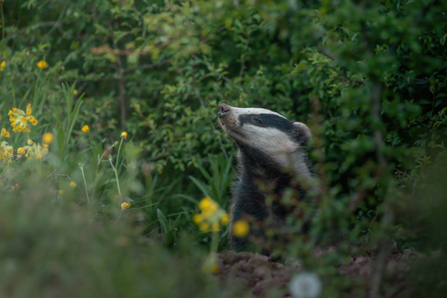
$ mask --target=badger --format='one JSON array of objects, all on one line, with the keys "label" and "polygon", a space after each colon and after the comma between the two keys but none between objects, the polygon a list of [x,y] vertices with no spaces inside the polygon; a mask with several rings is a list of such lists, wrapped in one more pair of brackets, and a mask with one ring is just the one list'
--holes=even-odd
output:
[{"label": "badger", "polygon": [[[236,144],[238,148],[237,157],[239,164],[239,172],[237,181],[233,190],[233,198],[230,209],[229,239],[233,249],[239,251],[246,248],[247,237],[241,238],[235,236],[231,233],[233,224],[240,219],[247,219],[250,223],[250,236],[266,241],[265,232],[270,228],[279,228],[285,225],[288,214],[297,213],[296,207],[282,204],[281,200],[287,189],[296,190],[294,197],[299,200],[307,198],[310,190],[316,186],[315,174],[307,156],[306,148],[311,135],[310,129],[304,123],[291,121],[276,112],[261,108],[238,108],[222,103],[218,109],[218,120],[223,130]],[[264,248],[262,252],[266,254],[271,253]]]}]

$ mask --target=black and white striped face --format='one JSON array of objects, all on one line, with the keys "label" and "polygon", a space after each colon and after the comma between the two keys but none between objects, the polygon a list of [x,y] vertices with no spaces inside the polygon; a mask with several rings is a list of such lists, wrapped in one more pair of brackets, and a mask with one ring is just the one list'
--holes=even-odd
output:
[{"label": "black and white striped face", "polygon": [[247,146],[262,152],[274,160],[280,165],[284,167],[291,165],[291,159],[296,159],[299,151],[307,142],[311,135],[309,128],[303,123],[291,121],[279,114],[269,110],[260,108],[237,108],[224,104],[220,104],[218,114],[219,121],[225,133],[229,135],[239,146]]}]

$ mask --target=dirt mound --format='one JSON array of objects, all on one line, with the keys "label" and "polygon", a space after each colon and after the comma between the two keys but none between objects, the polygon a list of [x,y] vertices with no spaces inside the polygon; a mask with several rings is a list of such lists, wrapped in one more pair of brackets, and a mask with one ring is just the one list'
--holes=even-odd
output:
[{"label": "dirt mound", "polygon": [[219,254],[220,269],[217,274],[222,280],[227,281],[231,278],[231,283],[238,287],[245,289],[250,289],[251,297],[264,297],[267,295],[277,294],[275,297],[287,297],[287,287],[292,275],[296,271],[293,266],[285,266],[280,263],[271,261],[269,257],[254,253],[246,252],[240,252],[226,251]]},{"label": "dirt mound", "polygon": [[[228,283],[243,290],[249,290],[250,297],[291,297],[288,291],[288,286],[290,281],[293,276],[301,271],[301,264],[298,260],[287,266],[277,262],[272,261],[269,257],[249,252],[244,252],[224,251],[219,254],[220,270],[216,275],[223,281]],[[389,253],[386,257],[383,262],[379,262],[377,254],[371,253],[366,253],[365,255],[353,257],[348,263],[342,265],[337,269],[340,275],[349,277],[357,281],[362,280],[363,290],[367,293],[371,292],[375,286],[374,282],[378,277],[381,283],[388,283],[387,297],[404,297],[405,289],[405,273],[410,269],[410,265],[417,260],[422,260],[428,257],[410,250],[406,250],[402,253]],[[352,288],[352,291],[346,291],[346,297],[354,297],[358,289]],[[318,256],[331,251],[330,249],[325,251],[317,250],[313,253]],[[378,264],[382,264],[382,270],[378,270]],[[436,257],[435,253],[432,257]]]}]

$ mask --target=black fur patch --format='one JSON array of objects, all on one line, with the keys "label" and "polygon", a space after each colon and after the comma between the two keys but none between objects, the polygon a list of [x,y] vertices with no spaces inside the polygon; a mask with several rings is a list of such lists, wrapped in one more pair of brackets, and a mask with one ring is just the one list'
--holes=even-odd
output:
[{"label": "black fur patch", "polygon": [[262,127],[269,127],[278,129],[289,134],[293,132],[294,128],[293,122],[280,116],[273,114],[244,114],[239,116],[239,119],[241,126],[247,123],[257,126]]}]

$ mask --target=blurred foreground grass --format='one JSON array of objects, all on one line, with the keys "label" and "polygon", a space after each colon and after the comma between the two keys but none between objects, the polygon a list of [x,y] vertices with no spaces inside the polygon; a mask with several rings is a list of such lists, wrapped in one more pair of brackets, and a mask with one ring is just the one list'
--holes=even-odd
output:
[{"label": "blurred foreground grass", "polygon": [[91,208],[81,208],[72,201],[55,201],[57,193],[44,185],[37,177],[27,177],[19,189],[1,194],[0,223],[0,297],[224,297],[227,293],[211,277],[201,271],[202,262],[201,252],[190,239],[180,239],[178,253],[173,253],[165,249],[157,241],[141,236],[141,231],[130,224],[126,218],[107,223],[97,217]]}]

